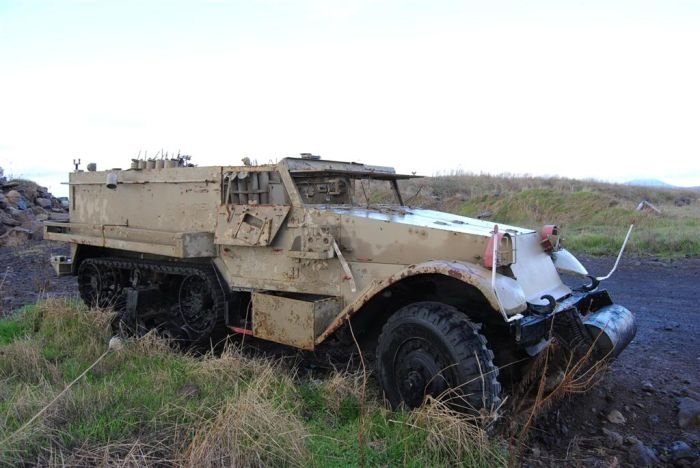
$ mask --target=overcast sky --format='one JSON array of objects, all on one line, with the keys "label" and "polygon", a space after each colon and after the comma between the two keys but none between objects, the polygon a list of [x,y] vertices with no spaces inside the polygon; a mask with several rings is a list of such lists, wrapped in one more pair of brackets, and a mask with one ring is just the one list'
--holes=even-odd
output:
[{"label": "overcast sky", "polygon": [[238,164],[244,155],[262,162],[309,151],[329,159],[364,161],[428,175],[458,169],[475,172],[552,175],[620,181],[653,177],[678,185],[700,185],[700,0],[624,1],[369,1],[285,0],[180,2],[172,1],[0,1],[0,165],[13,175],[34,178],[61,195],[74,158],[97,163],[99,168],[124,167],[141,151],[153,155],[161,149],[192,154],[195,164]]}]

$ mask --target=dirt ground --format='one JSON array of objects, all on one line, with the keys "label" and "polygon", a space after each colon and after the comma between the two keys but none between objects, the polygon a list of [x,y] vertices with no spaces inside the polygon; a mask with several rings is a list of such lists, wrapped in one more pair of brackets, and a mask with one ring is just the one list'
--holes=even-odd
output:
[{"label": "dirt ground", "polygon": [[[582,395],[573,395],[552,408],[536,425],[528,459],[530,465],[643,466],[647,462],[661,466],[699,466],[700,432],[699,427],[680,429],[678,405],[684,399],[700,400],[700,323],[698,319],[698,297],[700,282],[700,259],[661,260],[634,258],[623,258],[617,272],[601,286],[607,289],[615,302],[627,307],[636,314],[638,329],[635,339],[609,369],[601,382],[591,391]],[[581,258],[591,275],[606,275],[614,263],[615,258]],[[611,414],[615,410],[620,412],[625,422]]]},{"label": "dirt ground", "polygon": [[[699,466],[700,432],[697,426],[683,429],[679,426],[679,404],[700,400],[700,325],[697,308],[700,279],[700,259],[659,260],[653,259],[625,258],[614,276],[602,285],[610,291],[614,301],[627,307],[636,313],[638,324],[637,336],[616,362],[612,364],[600,383],[588,393],[569,397],[557,403],[536,421],[525,454],[524,466],[641,466],[648,463],[663,466]],[[56,278],[48,262],[50,254],[67,254],[66,246],[49,242],[33,242],[21,248],[0,248],[0,316],[40,298],[59,296],[76,297],[77,289],[75,277]],[[605,275],[614,262],[614,258],[583,258],[583,262],[594,275]]]},{"label": "dirt ground", "polygon": [[77,285],[74,277],[68,276],[57,278],[50,264],[49,260],[51,255],[68,255],[69,250],[66,244],[46,241],[30,241],[22,246],[0,247],[0,316],[4,315],[25,305],[33,303],[42,298],[55,297],[70,297],[77,296]]}]

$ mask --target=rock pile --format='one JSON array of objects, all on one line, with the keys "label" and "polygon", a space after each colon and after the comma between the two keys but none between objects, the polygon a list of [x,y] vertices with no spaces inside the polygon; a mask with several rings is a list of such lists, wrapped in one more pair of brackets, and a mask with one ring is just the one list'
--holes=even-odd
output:
[{"label": "rock pile", "polygon": [[0,167],[0,246],[7,245],[19,245],[30,239],[43,239],[43,221],[54,218],[67,218],[68,209],[61,200],[55,197],[45,188],[31,181],[21,179],[7,180]]}]

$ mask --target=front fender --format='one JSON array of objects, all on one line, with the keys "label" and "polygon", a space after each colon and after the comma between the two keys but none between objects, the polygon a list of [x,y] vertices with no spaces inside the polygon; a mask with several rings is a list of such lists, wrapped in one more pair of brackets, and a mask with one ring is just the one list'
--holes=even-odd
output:
[{"label": "front fender", "polygon": [[347,306],[343,310],[338,316],[316,340],[318,345],[333,333],[347,320],[360,310],[362,306],[386,288],[408,277],[427,274],[435,274],[448,276],[457,279],[478,289],[483,295],[493,309],[497,311],[503,310],[509,316],[522,312],[527,308],[526,298],[522,289],[514,279],[498,274],[496,275],[495,290],[491,287],[491,271],[481,266],[467,263],[450,261],[431,261],[418,264],[411,265],[395,274],[379,281],[375,281]]},{"label": "front fender", "polygon": [[588,276],[588,271],[575,256],[565,249],[561,249],[554,252],[551,255],[554,265],[558,272],[582,276]]}]

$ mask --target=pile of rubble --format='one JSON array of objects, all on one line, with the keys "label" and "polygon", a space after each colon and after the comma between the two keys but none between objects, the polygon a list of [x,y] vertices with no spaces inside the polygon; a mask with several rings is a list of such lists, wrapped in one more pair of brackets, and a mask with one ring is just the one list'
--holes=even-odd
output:
[{"label": "pile of rubble", "polygon": [[7,245],[20,245],[30,239],[43,239],[43,221],[51,219],[67,219],[68,208],[67,201],[56,198],[45,188],[31,181],[21,179],[7,180],[0,167],[0,246]]}]

